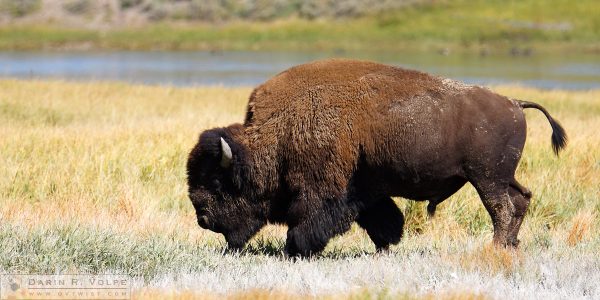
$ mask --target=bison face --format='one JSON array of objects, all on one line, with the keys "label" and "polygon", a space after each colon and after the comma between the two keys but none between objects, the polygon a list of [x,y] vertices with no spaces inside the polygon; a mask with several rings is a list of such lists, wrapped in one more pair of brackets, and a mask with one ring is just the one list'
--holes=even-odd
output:
[{"label": "bison face", "polygon": [[207,131],[202,134],[198,143],[190,153],[187,165],[189,197],[195,209],[199,227],[223,234],[230,248],[237,249],[242,248],[245,244],[259,229],[267,223],[264,211],[259,204],[250,200],[243,192],[244,181],[242,169],[246,165],[244,151],[240,145],[234,140],[231,127],[220,129],[215,129]]}]

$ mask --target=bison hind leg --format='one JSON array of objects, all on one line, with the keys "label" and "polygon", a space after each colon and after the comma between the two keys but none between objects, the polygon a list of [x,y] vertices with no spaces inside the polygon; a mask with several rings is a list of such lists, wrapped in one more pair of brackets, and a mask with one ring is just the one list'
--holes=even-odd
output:
[{"label": "bison hind leg", "polygon": [[509,184],[511,188],[516,189],[518,193],[519,193],[526,198],[531,198],[532,196],[532,192],[527,188],[523,186],[515,179],[513,179]]},{"label": "bison hind leg", "polygon": [[486,178],[476,181],[475,180],[471,181],[478,193],[482,201],[492,220],[494,230],[493,241],[496,245],[503,246],[513,246],[512,234],[510,231],[515,213],[515,208],[512,200],[509,194],[509,184],[500,180],[490,180]]},{"label": "bison hind leg", "polygon": [[365,229],[370,238],[374,243],[378,251],[386,250],[391,245],[396,244],[400,241],[403,234],[404,216],[392,198],[388,197],[382,197],[381,199],[368,207],[360,211],[359,215],[356,221],[361,227]]},{"label": "bison hind leg", "polygon": [[517,182],[518,181],[514,180],[510,183],[509,194],[511,201],[515,209],[513,217],[509,226],[509,242],[515,247],[519,246],[518,234],[525,215],[529,206],[532,195],[531,191]]}]

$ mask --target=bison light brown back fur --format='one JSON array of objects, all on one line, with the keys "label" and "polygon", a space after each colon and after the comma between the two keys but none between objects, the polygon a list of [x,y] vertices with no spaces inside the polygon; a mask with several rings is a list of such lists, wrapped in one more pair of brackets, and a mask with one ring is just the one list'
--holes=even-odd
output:
[{"label": "bison light brown back fur", "polygon": [[332,237],[347,231],[354,220],[366,230],[379,250],[400,241],[404,222],[403,215],[390,197],[397,196],[415,200],[429,200],[428,212],[433,215],[436,205],[453,194],[468,181],[476,188],[494,224],[494,243],[516,246],[518,232],[532,194],[513,178],[525,142],[526,130],[523,108],[533,107],[542,110],[552,125],[553,149],[557,152],[566,144],[566,135],[558,123],[538,104],[506,98],[482,87],[471,86],[419,72],[370,62],[338,59],[319,61],[294,67],[279,74],[254,90],[250,97],[245,123],[205,131],[189,156],[188,167],[189,194],[201,227],[223,233],[230,247],[241,248],[267,222],[288,224],[286,252],[291,255],[307,255],[321,251]]}]

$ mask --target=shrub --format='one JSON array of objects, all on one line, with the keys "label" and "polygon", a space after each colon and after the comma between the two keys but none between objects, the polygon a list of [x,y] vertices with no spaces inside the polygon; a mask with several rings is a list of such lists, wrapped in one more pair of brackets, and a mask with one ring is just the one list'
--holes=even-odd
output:
[{"label": "shrub", "polygon": [[65,2],[62,6],[64,10],[71,14],[76,15],[85,14],[91,11],[92,6],[92,1],[90,0],[68,0],[70,1],[65,1]]},{"label": "shrub", "polygon": [[41,6],[41,0],[0,0],[0,14],[8,14],[14,17],[22,17],[32,13],[38,10]]}]

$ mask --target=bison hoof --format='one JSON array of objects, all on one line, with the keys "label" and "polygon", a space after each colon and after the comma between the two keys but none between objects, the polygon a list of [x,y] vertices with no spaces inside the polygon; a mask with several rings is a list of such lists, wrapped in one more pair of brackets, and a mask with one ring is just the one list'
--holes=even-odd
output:
[{"label": "bison hoof", "polygon": [[311,256],[311,252],[308,250],[299,248],[295,241],[295,239],[288,237],[285,247],[284,252],[286,256],[294,258],[305,257]]},{"label": "bison hoof", "polygon": [[376,252],[378,253],[385,254],[390,253],[390,246],[391,245],[387,244],[382,246],[377,246],[376,248]]},{"label": "bison hoof", "polygon": [[287,246],[287,244],[284,250],[284,254],[288,257],[293,258],[298,258],[307,257],[311,256],[311,251],[301,250],[294,246],[291,245]]},{"label": "bison hoof", "polygon": [[520,242],[518,239],[514,238],[509,238],[503,241],[494,240],[493,242],[494,244],[495,245],[499,247],[510,248],[517,248]]},{"label": "bison hoof", "polygon": [[284,254],[289,257],[297,257],[299,254],[299,252],[297,248],[294,244],[289,242],[289,238],[288,241],[286,243],[284,250]]},{"label": "bison hoof", "polygon": [[514,239],[512,239],[509,245],[510,246],[515,247],[513,248],[518,248],[519,244],[520,244],[520,240],[516,238]]},{"label": "bison hoof", "polygon": [[303,233],[295,229],[291,229],[293,230],[288,231],[286,243],[284,251],[287,256],[294,257],[308,257],[312,255],[321,251],[324,247],[324,244],[322,247],[320,242],[317,246],[316,243],[312,241],[310,236]]}]

